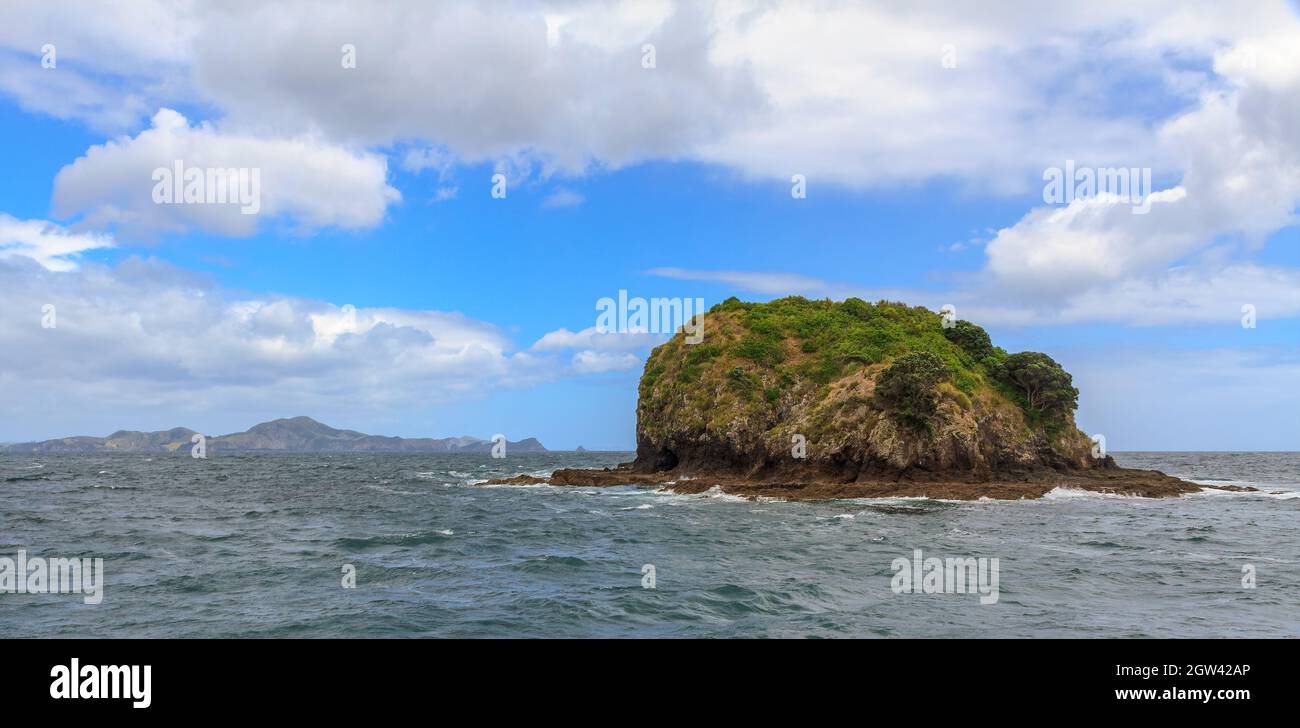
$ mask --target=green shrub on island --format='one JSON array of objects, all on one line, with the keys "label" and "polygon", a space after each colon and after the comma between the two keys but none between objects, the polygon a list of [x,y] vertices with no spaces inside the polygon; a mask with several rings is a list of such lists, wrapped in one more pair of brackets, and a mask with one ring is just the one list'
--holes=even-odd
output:
[{"label": "green shrub on island", "polygon": [[919,428],[927,427],[931,418],[936,414],[938,399],[937,385],[949,376],[949,371],[940,358],[932,353],[923,351],[906,354],[898,358],[882,372],[876,383],[875,395],[884,409],[908,425]]}]

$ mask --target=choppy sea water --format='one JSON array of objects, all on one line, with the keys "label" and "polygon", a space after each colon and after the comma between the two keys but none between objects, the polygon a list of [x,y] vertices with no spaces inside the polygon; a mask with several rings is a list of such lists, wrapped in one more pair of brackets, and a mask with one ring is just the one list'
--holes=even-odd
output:
[{"label": "choppy sea water", "polygon": [[[0,593],[0,637],[37,636],[95,637],[663,637],[1260,637],[1300,635],[1300,453],[1116,453],[1121,465],[1152,468],[1200,482],[1257,485],[1265,494],[1197,494],[1172,500],[1111,497],[1059,490],[1038,501],[947,502],[915,499],[810,503],[751,502],[715,493],[687,496],[634,487],[475,486],[485,478],[569,467],[602,467],[631,458],[629,453],[548,453],[493,459],[485,455],[308,454],[212,454],[208,460],[156,455],[0,455],[0,556],[103,557],[106,580],[102,604],[88,605],[77,595]],[[975,594],[896,594],[891,588],[894,558],[910,558],[918,547],[926,557],[999,558],[999,600],[983,606]],[[343,564],[356,567],[356,589],[342,588]],[[655,589],[643,588],[644,565],[654,565]],[[1243,587],[1243,566],[1253,566],[1256,588]]]}]

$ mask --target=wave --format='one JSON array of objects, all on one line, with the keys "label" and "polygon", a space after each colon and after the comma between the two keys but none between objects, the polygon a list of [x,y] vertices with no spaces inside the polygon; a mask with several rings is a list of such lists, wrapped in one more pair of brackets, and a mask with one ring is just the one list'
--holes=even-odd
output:
[{"label": "wave", "polygon": [[715,485],[703,492],[696,495],[695,498],[703,498],[716,499],[729,502],[747,502],[747,499],[743,497],[725,493],[720,486]]},{"label": "wave", "polygon": [[[726,493],[720,487],[716,485],[702,492],[690,494],[674,492],[667,487],[671,484],[665,484],[665,486],[648,491],[644,491],[672,503],[696,502],[703,500],[715,500],[727,502],[749,502],[751,499]],[[771,499],[766,502],[780,502],[781,499]],[[638,488],[638,486],[623,486],[625,487]]]},{"label": "wave", "polygon": [[1042,500],[1060,501],[1058,500],[1101,499],[1155,500],[1147,497],[1127,494],[1101,492],[1065,486],[1058,486],[1042,496]]},{"label": "wave", "polygon": [[387,487],[381,484],[368,484],[363,487],[368,489],[387,494],[408,496],[421,495],[422,493],[415,491],[408,491]]},{"label": "wave", "polygon": [[440,542],[454,535],[454,531],[450,529],[439,529],[426,531],[380,535],[367,537],[347,537],[334,540],[334,544],[342,548],[359,549],[390,545],[401,546],[427,544]]},{"label": "wave", "polygon": [[522,561],[511,564],[508,568],[513,571],[521,571],[533,573],[568,572],[580,571],[589,565],[588,561],[577,556],[553,555],[548,554],[537,557],[528,557]]},{"label": "wave", "polygon": [[555,486],[544,483],[531,484],[509,483],[500,483],[488,484],[488,479],[472,479],[464,482],[465,485],[487,488],[530,489],[551,489],[558,490],[563,488],[571,492],[580,492],[579,489],[569,486]]},{"label": "wave", "polygon": [[48,475],[41,473],[34,473],[32,474],[11,476],[4,478],[4,482],[34,481],[43,480],[49,480]]}]

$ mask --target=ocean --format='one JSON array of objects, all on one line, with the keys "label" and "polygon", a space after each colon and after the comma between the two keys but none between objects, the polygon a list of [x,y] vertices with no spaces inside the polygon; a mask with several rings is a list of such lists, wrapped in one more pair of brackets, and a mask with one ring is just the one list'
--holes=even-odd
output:
[{"label": "ocean", "polygon": [[[102,602],[90,605],[78,594],[0,593],[0,637],[1275,637],[1300,635],[1300,453],[1112,453],[1123,466],[1153,468],[1199,482],[1260,486],[1262,494],[1212,492],[1173,499],[1130,498],[1057,490],[1042,500],[955,502],[909,499],[807,503],[751,502],[714,492],[688,496],[635,487],[478,486],[484,479],[520,473],[546,474],[558,467],[604,467],[632,458],[630,453],[523,453],[502,459],[464,454],[220,454],[199,461],[182,455],[0,455],[0,557],[103,558]],[[930,558],[996,560],[996,602],[947,582],[939,594],[896,589],[900,573]]]}]

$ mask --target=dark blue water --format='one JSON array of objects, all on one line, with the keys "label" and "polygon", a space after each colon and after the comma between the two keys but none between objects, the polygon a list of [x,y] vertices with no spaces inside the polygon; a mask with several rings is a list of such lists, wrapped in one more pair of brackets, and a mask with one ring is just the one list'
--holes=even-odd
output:
[{"label": "dark blue water", "polygon": [[[1121,465],[1157,468],[1196,481],[1257,485],[1278,493],[1197,495],[1159,500],[1099,496],[1059,491],[1040,501],[959,503],[912,499],[812,503],[748,502],[715,493],[685,497],[639,488],[480,487],[472,484],[497,475],[608,465],[630,458],[627,453],[551,454],[509,456],[355,454],[217,455],[203,462],[183,456],[0,455],[0,558],[25,548],[30,555],[103,557],[106,575],[103,603],[89,606],[77,595],[0,593],[0,636],[188,637],[509,636],[975,636],[1298,636],[1300,623],[1300,453],[1120,453]],[[919,547],[927,556],[999,558],[1000,600],[987,606],[970,594],[894,594],[891,562]],[[341,587],[343,564],[356,566],[356,589]],[[642,566],[655,566],[656,589],[642,588]],[[1243,565],[1255,568],[1256,588],[1242,587]]]}]

